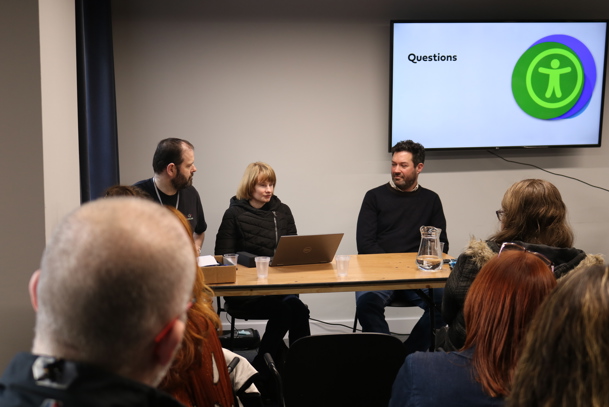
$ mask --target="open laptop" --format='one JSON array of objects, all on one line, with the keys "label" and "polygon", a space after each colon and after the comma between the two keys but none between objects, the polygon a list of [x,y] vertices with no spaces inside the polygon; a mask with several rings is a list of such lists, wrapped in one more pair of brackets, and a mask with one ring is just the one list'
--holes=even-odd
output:
[{"label": "open laptop", "polygon": [[274,256],[271,261],[270,266],[277,266],[296,265],[320,263],[327,263],[332,261],[344,234],[341,232],[336,234],[304,235],[293,235],[280,237]]}]

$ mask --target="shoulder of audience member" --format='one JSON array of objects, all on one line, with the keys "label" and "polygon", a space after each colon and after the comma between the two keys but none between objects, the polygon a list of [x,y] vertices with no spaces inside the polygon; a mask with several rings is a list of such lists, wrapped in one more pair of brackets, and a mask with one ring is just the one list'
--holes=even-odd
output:
[{"label": "shoulder of audience member", "polygon": [[470,257],[473,262],[480,268],[498,253],[490,247],[488,242],[481,240],[472,237],[465,250],[463,254]]}]

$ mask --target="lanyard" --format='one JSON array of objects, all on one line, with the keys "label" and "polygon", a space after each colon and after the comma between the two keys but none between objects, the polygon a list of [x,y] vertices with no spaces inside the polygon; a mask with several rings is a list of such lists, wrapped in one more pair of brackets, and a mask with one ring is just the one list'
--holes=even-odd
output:
[{"label": "lanyard", "polygon": [[[153,177],[153,182],[155,190],[156,193],[159,201],[163,206],[163,203],[155,182],[154,178]],[[178,195],[176,203],[175,208],[178,209],[179,199],[180,201],[180,195],[178,190]]]}]

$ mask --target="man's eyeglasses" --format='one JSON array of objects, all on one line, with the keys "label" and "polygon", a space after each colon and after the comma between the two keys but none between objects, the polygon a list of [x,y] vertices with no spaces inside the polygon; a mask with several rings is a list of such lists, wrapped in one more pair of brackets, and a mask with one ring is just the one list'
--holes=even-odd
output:
[{"label": "man's eyeglasses", "polygon": [[[155,336],[154,341],[155,344],[159,344],[163,339],[169,332],[175,324],[177,320],[181,317],[182,313],[168,322],[159,333]],[[187,312],[193,305],[195,301],[194,299],[189,301],[184,312]]]},{"label": "man's eyeglasses", "polygon": [[502,221],[504,217],[505,213],[505,211],[503,210],[497,210],[496,213],[496,215],[499,221]]},{"label": "man's eyeglasses", "polygon": [[511,242],[504,242],[501,246],[500,251],[499,249],[498,258],[502,252],[510,250],[514,250],[531,253],[543,261],[550,269],[554,274],[554,266],[553,262],[544,255],[540,253],[528,250],[523,246],[519,244]]}]

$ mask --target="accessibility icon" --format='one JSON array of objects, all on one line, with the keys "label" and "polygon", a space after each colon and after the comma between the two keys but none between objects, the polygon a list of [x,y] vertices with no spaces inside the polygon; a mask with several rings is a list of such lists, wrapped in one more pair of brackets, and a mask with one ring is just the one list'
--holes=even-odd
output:
[{"label": "accessibility icon", "polygon": [[590,101],[596,78],[596,70],[593,58],[587,47],[580,41],[572,37],[564,35],[553,35],[539,40],[522,54],[515,66],[512,75],[512,92],[516,102],[523,111],[535,118],[548,120],[574,117],[582,113]]}]

